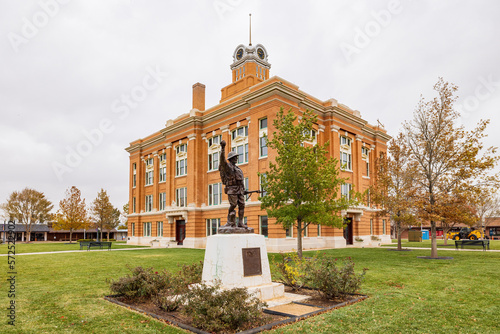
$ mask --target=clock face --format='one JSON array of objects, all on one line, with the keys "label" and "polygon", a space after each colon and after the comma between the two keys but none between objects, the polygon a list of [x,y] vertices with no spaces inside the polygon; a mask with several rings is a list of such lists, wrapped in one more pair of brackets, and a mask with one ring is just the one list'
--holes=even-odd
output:
[{"label": "clock face", "polygon": [[264,59],[265,54],[264,53],[263,49],[259,48],[257,51],[257,53],[260,59]]},{"label": "clock face", "polygon": [[236,58],[239,60],[242,58],[243,54],[243,49],[239,49],[236,54]]}]

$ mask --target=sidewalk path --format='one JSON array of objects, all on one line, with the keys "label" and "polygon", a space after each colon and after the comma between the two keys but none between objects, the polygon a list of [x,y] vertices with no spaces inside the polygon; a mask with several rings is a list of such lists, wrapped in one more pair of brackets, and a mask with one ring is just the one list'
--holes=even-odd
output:
[{"label": "sidewalk path", "polygon": [[[108,249],[88,250],[90,251],[84,250],[74,250],[62,251],[44,252],[22,253],[16,253],[15,256],[26,255],[36,255],[53,254],[64,253],[93,252],[100,252],[105,251],[103,252],[114,251],[118,251],[137,250],[158,249],[162,249],[164,248],[143,247],[139,247],[137,248],[126,248],[114,249],[106,250]],[[0,258],[2,256],[7,256],[10,254],[0,254]]]},{"label": "sidewalk path", "polygon": [[[443,251],[441,250],[447,251],[445,250],[452,251],[467,251],[478,252],[476,251],[484,252],[484,250],[480,249],[464,249],[458,248],[458,249],[454,247],[449,247],[451,248],[437,248],[438,251]],[[431,248],[413,247],[401,247],[404,249],[423,250],[431,250]],[[379,248],[386,248],[388,249],[397,248],[397,246],[385,246]],[[489,249],[491,250],[486,250],[486,252],[500,252],[500,250],[493,250]]]}]

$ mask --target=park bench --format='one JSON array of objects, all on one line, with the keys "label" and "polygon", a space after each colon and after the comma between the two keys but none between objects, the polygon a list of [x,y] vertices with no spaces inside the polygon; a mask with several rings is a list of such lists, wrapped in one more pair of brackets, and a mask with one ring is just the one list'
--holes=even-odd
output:
[{"label": "park bench", "polygon": [[85,249],[83,248],[88,248],[90,241],[80,241],[80,250]]},{"label": "park bench", "polygon": [[111,246],[112,242],[89,242],[87,248],[87,250],[90,250],[92,247],[101,249],[106,248],[109,250],[111,249]]},{"label": "park bench", "polygon": [[487,249],[489,250],[489,248],[490,240],[467,240],[463,239],[465,240],[456,240],[455,243],[456,249],[458,249],[459,244],[462,250],[465,246],[482,246],[484,251]]}]

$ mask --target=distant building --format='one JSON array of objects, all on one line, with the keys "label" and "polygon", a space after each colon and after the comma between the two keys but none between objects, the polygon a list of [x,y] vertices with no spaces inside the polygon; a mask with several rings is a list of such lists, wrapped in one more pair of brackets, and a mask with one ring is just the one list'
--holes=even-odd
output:
[{"label": "distant building", "polygon": [[[276,152],[268,150],[264,136],[274,133],[273,121],[280,108],[291,109],[299,114],[307,109],[318,115],[318,122],[314,126],[312,144],[329,142],[329,154],[339,160],[344,168],[340,176],[349,178],[349,182],[343,185],[341,191],[342,195],[348,196],[351,189],[363,192],[374,184],[375,167],[374,163],[377,157],[386,152],[386,144],[390,137],[381,125],[371,125],[361,117],[360,112],[339,103],[334,99],[323,101],[300,90],[298,86],[280,77],[270,77],[270,66],[267,50],[261,45],[238,45],[233,53],[232,74],[232,83],[222,89],[220,104],[205,109],[205,85],[198,83],[193,85],[192,109],[173,120],[168,120],[162,129],[144,138],[133,141],[126,150],[130,155],[128,238],[130,244],[149,244],[153,240],[158,240],[161,246],[205,247],[207,237],[217,233],[218,227],[225,224],[229,205],[221,183],[218,169],[221,139],[227,142],[227,151],[234,150],[239,156],[239,166],[244,173],[248,190],[259,190],[261,181],[256,173],[268,170],[269,162],[275,160]],[[345,230],[310,224],[303,243],[304,249],[328,247],[333,248],[354,244],[365,245],[390,242],[390,227],[388,220],[372,216],[375,210],[367,198],[367,202],[343,213],[348,224]],[[290,250],[296,247],[296,229],[285,230],[266,215],[255,195],[246,203],[245,218],[248,225],[267,238],[267,246],[270,251]],[[355,242],[357,236],[364,242]]]}]

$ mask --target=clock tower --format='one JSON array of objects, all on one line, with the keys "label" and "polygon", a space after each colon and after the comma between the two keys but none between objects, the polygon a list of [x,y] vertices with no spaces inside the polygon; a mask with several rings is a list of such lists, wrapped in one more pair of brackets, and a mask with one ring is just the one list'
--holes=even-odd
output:
[{"label": "clock tower", "polygon": [[221,102],[248,88],[269,78],[269,71],[271,66],[268,60],[268,53],[264,46],[260,44],[253,46],[251,43],[247,46],[241,44],[237,46],[233,54],[233,62],[230,67],[232,72],[232,84],[222,88],[221,93],[222,93]]}]

